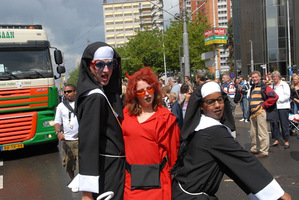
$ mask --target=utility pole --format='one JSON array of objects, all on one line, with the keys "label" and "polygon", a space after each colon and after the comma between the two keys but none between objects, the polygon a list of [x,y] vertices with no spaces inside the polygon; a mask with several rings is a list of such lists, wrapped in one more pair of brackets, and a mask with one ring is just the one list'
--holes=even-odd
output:
[{"label": "utility pole", "polygon": [[289,80],[291,80],[291,76],[290,71],[292,70],[291,68],[292,64],[291,53],[291,40],[290,36],[291,38],[290,31],[290,19],[289,4],[289,0],[287,0],[287,21],[288,37],[288,62],[289,76]]},{"label": "utility pole", "polygon": [[189,76],[190,78],[190,68],[189,51],[189,43],[188,38],[187,27],[186,10],[186,0],[183,0],[183,31],[183,42],[184,58],[185,74],[185,76]]},{"label": "utility pole", "polygon": [[254,66],[253,55],[253,49],[252,40],[249,40],[251,47],[251,72],[255,71],[254,70]]}]

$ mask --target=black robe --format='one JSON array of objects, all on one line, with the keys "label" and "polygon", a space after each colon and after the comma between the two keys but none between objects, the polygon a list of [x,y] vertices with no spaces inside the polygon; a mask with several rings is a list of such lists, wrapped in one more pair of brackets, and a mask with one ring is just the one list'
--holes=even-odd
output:
[{"label": "black robe", "polygon": [[117,61],[117,65],[113,70],[109,83],[105,86],[101,86],[95,79],[90,70],[90,63],[94,56],[95,51],[100,47],[110,45],[100,42],[96,42],[88,46],[85,50],[82,56],[79,73],[79,78],[77,86],[76,111],[79,124],[79,190],[93,192],[95,197],[105,192],[110,191],[114,192],[114,199],[123,199],[125,168],[125,158],[120,156],[125,156],[124,149],[124,143],[121,128],[109,105],[107,100],[103,94],[95,93],[88,95],[89,92],[95,89],[101,89],[105,94],[113,108],[119,118],[123,118],[122,110],[122,106],[120,98],[121,92],[121,59],[114,50],[114,57]]},{"label": "black robe", "polygon": [[[224,173],[234,180],[237,185],[247,194],[249,195],[255,194],[261,191],[273,181],[273,177],[252,154],[242,148],[240,144],[235,140],[224,125],[215,125],[195,132],[190,142],[185,156],[183,160],[183,164],[177,171],[174,178],[172,190],[172,199],[179,200],[212,199],[216,199],[215,194],[218,189]],[[207,196],[203,194],[196,196],[188,195],[179,188],[178,181],[184,190],[190,193],[196,193],[203,192],[209,195]]]},{"label": "black robe", "polygon": [[99,176],[99,194],[109,191],[113,191],[115,195],[114,199],[122,199],[122,196],[124,188],[124,168],[125,158],[115,158],[100,156],[100,154],[113,155],[120,156],[125,155],[124,150],[124,145],[121,127],[119,125],[104,96],[100,94],[93,94],[80,100],[80,105],[77,113],[79,124],[79,173],[80,175]]}]

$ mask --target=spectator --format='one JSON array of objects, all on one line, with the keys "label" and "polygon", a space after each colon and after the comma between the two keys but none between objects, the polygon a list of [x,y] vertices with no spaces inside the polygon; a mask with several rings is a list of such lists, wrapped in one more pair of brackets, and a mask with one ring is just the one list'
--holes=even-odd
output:
[{"label": "spectator", "polygon": [[289,128],[289,119],[288,121],[290,106],[290,88],[288,84],[284,81],[280,80],[281,79],[281,75],[278,71],[274,71],[272,74],[272,78],[273,82],[272,82],[271,86],[274,90],[278,96],[278,101],[277,99],[276,106],[278,111],[278,115],[279,121],[273,122],[270,123],[271,127],[272,137],[275,140],[272,146],[277,146],[279,143],[279,139],[281,135],[285,141],[284,144],[284,148],[287,149],[290,147],[289,141],[290,137]]},{"label": "spectator", "polygon": [[180,131],[177,125],[175,116],[169,111],[162,106],[162,98],[157,76],[149,67],[143,67],[129,78],[125,102],[126,106],[124,109],[124,120],[122,124],[123,135],[125,143],[126,161],[126,175],[124,195],[124,200],[139,199],[147,199],[152,200],[156,199],[171,200],[171,183],[172,179],[169,171],[174,164],[177,158],[177,151],[179,144],[179,137]]},{"label": "spectator", "polygon": [[169,99],[171,107],[171,111],[176,117],[176,121],[180,129],[182,128],[183,124],[183,116],[182,109],[180,105],[177,100],[176,94],[174,92],[169,94]]},{"label": "spectator", "polygon": [[162,88],[162,94],[163,106],[169,110],[170,111],[171,109],[169,99],[169,95],[171,90],[170,86],[165,86],[163,87]]},{"label": "spectator", "polygon": [[241,75],[239,77],[239,84],[241,87],[242,93],[242,97],[240,102],[241,110],[242,108],[243,118],[240,120],[238,121],[243,121],[248,122],[248,101],[247,94],[249,89],[250,89],[249,85],[246,81],[245,79],[244,81],[244,77],[245,76]]},{"label": "spectator", "polygon": [[[248,194],[250,199],[259,199],[263,200],[276,199],[291,199],[290,195],[284,191],[273,177],[254,156],[244,149],[241,146],[232,136],[230,127],[234,124],[232,115],[230,109],[230,104],[226,97],[226,94],[222,92],[220,86],[214,82],[207,82],[194,92],[192,96],[189,104],[180,139],[181,143],[177,161],[172,171],[173,176],[172,193],[172,199],[179,200],[217,200],[216,194],[224,174],[226,174],[235,181],[242,190]],[[230,199],[237,199],[235,196]]]},{"label": "spectator", "polygon": [[[55,128],[56,133],[59,140],[62,144],[61,148],[62,154],[62,164],[65,168],[72,181],[75,175],[73,171],[78,170],[78,123],[77,118],[74,111],[76,94],[76,89],[75,85],[71,84],[67,84],[64,89],[65,98],[57,107],[56,111],[54,128]],[[79,188],[74,186],[72,189],[73,192],[78,192]]]},{"label": "spectator", "polygon": [[109,191],[114,192],[114,199],[123,199],[123,195],[125,174],[125,158],[123,137],[119,118],[123,118],[122,111],[122,105],[120,97],[122,92],[121,81],[121,59],[113,48],[102,42],[96,42],[87,46],[83,53],[80,65],[78,84],[78,89],[76,103],[76,108],[79,125],[79,190],[82,191],[82,199],[87,200],[95,199],[100,195]]},{"label": "spectator", "polygon": [[171,87],[171,91],[169,92],[175,92],[177,95],[177,97],[180,91],[180,86],[174,78],[175,77],[169,77],[168,82]]},{"label": "spectator", "polygon": [[[250,92],[249,104],[250,114],[250,120],[251,124],[250,131],[251,147],[250,151],[258,157],[261,158],[267,157],[269,152],[269,141],[268,126],[267,119],[275,120],[277,116],[271,111],[275,110],[275,104],[278,98],[277,94],[273,90],[273,89],[264,83],[261,79],[261,75],[259,71],[253,71],[251,74],[253,85]],[[265,112],[267,108],[268,113]],[[258,146],[259,143],[260,149]]]},{"label": "spectator", "polygon": [[299,108],[299,76],[297,75],[291,77],[293,77],[293,79],[291,87],[291,93],[290,97],[293,102],[293,112],[294,114],[298,114]]},{"label": "spectator", "polygon": [[185,76],[185,82],[193,91],[193,84],[192,84],[189,76]]},{"label": "spectator", "polygon": [[197,73],[196,76],[196,82],[200,85],[204,83],[205,81],[206,83],[206,77],[204,73],[200,72],[201,73]]}]

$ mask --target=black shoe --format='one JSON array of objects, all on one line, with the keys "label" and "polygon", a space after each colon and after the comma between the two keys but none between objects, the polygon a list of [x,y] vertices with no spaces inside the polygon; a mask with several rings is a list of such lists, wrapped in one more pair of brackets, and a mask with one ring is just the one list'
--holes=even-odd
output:
[{"label": "black shoe", "polygon": [[284,149],[286,149],[290,148],[290,144],[288,145],[284,145]]},{"label": "black shoe", "polygon": [[273,147],[278,146],[280,144],[278,143],[274,143],[269,146]]}]

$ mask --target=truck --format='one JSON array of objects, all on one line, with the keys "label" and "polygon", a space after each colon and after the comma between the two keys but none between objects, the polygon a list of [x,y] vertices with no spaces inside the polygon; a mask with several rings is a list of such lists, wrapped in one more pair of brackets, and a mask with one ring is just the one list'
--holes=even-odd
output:
[{"label": "truck", "polygon": [[[62,73],[65,73],[65,67],[61,65],[63,60],[61,51],[54,47],[51,47],[45,31],[41,25],[0,25],[0,151],[8,151],[27,147],[30,145],[46,143],[57,144],[58,142],[54,127],[55,110],[58,103],[58,89],[55,85],[55,79],[59,79]],[[52,65],[52,54],[54,54],[54,59],[57,65],[56,69],[59,76],[57,77],[54,73]]]}]

